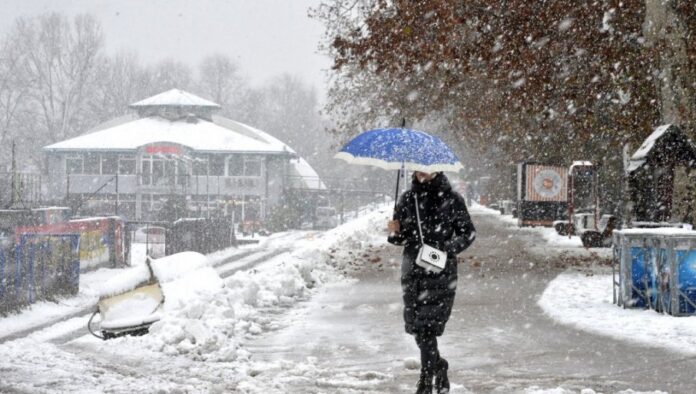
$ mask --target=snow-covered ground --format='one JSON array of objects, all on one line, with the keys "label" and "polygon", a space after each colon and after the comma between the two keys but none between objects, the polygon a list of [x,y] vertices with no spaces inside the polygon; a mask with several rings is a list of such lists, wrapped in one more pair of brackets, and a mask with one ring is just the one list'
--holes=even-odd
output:
[{"label": "snow-covered ground", "polygon": [[696,354],[696,316],[682,317],[675,317],[650,310],[636,309],[625,309],[613,304],[612,279],[611,274],[590,275],[586,273],[574,272],[566,272],[554,279],[544,292],[538,303],[547,315],[561,323],[571,325],[576,328],[622,340],[639,343],[646,346],[664,348],[674,352],[692,356]]},{"label": "snow-covered ground", "polygon": [[[590,257],[599,256],[597,257],[607,258],[611,257],[611,248],[598,248],[588,249],[583,246],[580,237],[576,236],[561,236],[553,228],[545,227],[520,227],[518,231],[532,232],[540,235],[548,242],[545,244],[541,244],[533,248],[532,252],[542,256],[557,254],[559,251],[571,255]],[[518,226],[518,220],[510,215],[502,215],[499,211],[474,203],[469,209],[471,212],[488,215],[495,216],[502,222],[512,226]]]},{"label": "snow-covered ground", "polygon": [[[144,266],[146,253],[144,244],[134,244],[131,254],[131,261],[132,267],[124,269],[103,268],[80,275],[80,288],[77,296],[60,298],[55,302],[45,301],[35,303],[24,309],[19,313],[0,318],[0,341],[22,331],[30,329],[82,311],[96,304],[104,285],[107,281],[112,280],[116,283],[127,282],[132,274],[139,271]],[[245,252],[254,245],[246,245],[239,248],[230,248],[211,254],[209,258],[212,264]],[[264,246],[275,246],[274,240],[278,238],[282,239],[288,235],[280,233],[272,237],[264,239]]]},{"label": "snow-covered ground", "polygon": [[[686,355],[696,355],[696,316],[686,317],[675,317],[649,310],[637,309],[624,309],[614,304],[611,271],[606,268],[594,267],[593,271],[583,270],[579,272],[572,268],[560,275],[549,284],[537,303],[548,316],[560,323],[570,325],[575,328],[625,341],[652,347],[658,347]],[[521,228],[520,231],[537,231],[549,244],[538,249],[548,252],[547,247],[552,247],[556,252],[571,251],[578,254],[587,254],[590,250],[583,248],[579,237],[559,236],[553,228]],[[511,225],[517,225],[517,220],[507,215],[501,215],[498,211],[474,204],[471,211],[496,216],[502,221]],[[600,257],[610,257],[612,252],[610,248],[590,249]]]},{"label": "snow-covered ground", "polygon": [[[326,284],[346,281],[345,271],[352,269],[362,249],[384,240],[380,231],[389,215],[386,206],[325,233],[301,233],[304,237],[286,237],[274,244],[292,246],[291,251],[274,257],[245,271],[240,271],[223,280],[210,268],[215,263],[239,251],[223,252],[210,257],[206,265],[180,275],[180,268],[173,267],[174,274],[168,275],[166,269],[159,273],[166,301],[161,320],[151,326],[150,334],[142,337],[126,337],[105,341],[86,335],[64,344],[59,340],[62,335],[85,324],[84,319],[74,318],[23,338],[0,345],[0,370],[4,372],[0,391],[11,389],[30,392],[152,392],[157,390],[183,392],[228,392],[233,391],[282,392],[282,382],[268,381],[269,374],[263,374],[264,382],[257,382],[250,356],[240,341],[278,328],[278,316],[300,301],[308,299],[317,289]],[[131,286],[142,267],[136,266],[116,276],[107,269],[83,276],[84,282],[76,303],[89,306],[105,290],[96,283],[108,283],[111,289],[123,290]],[[3,320],[3,331],[10,332],[5,323],[14,319],[14,330],[36,323],[34,316],[56,308],[55,304],[44,303],[32,306],[30,311]],[[267,239],[266,244],[273,244],[273,239]]]},{"label": "snow-covered ground", "polygon": [[[363,325],[361,333],[388,314],[394,322],[400,319],[401,305],[398,295],[398,260],[380,261],[370,252],[385,246],[385,224],[392,208],[388,204],[325,233],[299,232],[275,235],[262,240],[259,247],[286,251],[247,267],[245,261],[260,253],[253,250],[231,249],[210,255],[202,262],[200,255],[182,258],[155,262],[166,300],[161,319],[152,326],[149,335],[103,341],[87,335],[84,317],[76,317],[19,339],[0,344],[0,392],[129,392],[202,392],[283,393],[308,382],[316,393],[379,393],[382,386],[398,383],[399,391],[410,392],[412,382],[399,382],[404,372],[419,368],[412,339],[403,333],[391,342],[402,347],[385,356],[379,341],[394,332],[392,326],[375,329],[367,336],[351,337],[351,328]],[[607,303],[607,287],[611,297],[611,279],[598,276],[586,277],[568,273],[554,280],[543,295],[539,304],[554,318],[582,329],[611,314],[648,314],[652,312],[626,311]],[[2,320],[2,330],[9,330],[5,324],[15,318],[15,326],[35,324],[41,313],[52,313],[73,301],[88,304],[105,292],[126,289],[136,282],[142,268],[137,266],[115,275],[113,270],[100,270],[84,276],[80,296],[56,304],[46,303],[34,305],[30,311]],[[339,369],[327,371],[325,364],[315,358],[286,357],[296,348],[310,345],[311,341],[301,335],[306,325],[326,336],[338,335],[343,343],[351,340],[361,345],[321,349],[319,353],[335,356],[358,349],[368,360],[387,359],[388,368],[360,365],[342,365]],[[357,286],[360,272],[378,267],[395,275],[394,282],[377,287],[389,293],[377,295],[386,305],[361,304],[356,306],[363,321],[339,321],[318,318],[332,315],[331,308],[344,308],[345,299],[328,299],[331,294],[346,294],[366,286]],[[571,238],[556,239],[543,228],[519,230],[540,232],[548,242],[536,252],[567,250],[587,251]],[[273,357],[260,357],[252,343],[275,333],[286,353]],[[520,392],[534,394],[597,394],[591,389],[575,391],[560,387],[530,386]],[[477,215],[495,215],[512,226],[512,220],[476,205],[470,210]],[[453,382],[453,393],[469,393],[464,382]],[[83,330],[85,334],[74,340],[74,330]],[[675,327],[670,335],[683,332],[687,328]],[[221,278],[222,272],[233,272],[232,276]],[[614,326],[606,322],[606,330],[614,330]],[[628,389],[620,394],[639,393]],[[237,255],[238,261],[224,263]],[[577,321],[562,321],[578,317]]]}]

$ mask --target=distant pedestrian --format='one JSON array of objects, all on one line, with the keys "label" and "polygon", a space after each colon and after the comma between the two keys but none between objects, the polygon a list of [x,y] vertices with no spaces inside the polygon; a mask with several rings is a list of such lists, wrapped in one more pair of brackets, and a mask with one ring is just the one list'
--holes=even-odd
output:
[{"label": "distant pedestrian", "polygon": [[[457,263],[456,256],[470,246],[475,238],[475,229],[463,199],[457,192],[453,191],[445,174],[416,172],[413,175],[412,187],[401,196],[395,210],[394,217],[388,224],[390,234],[388,240],[391,244],[404,245],[401,280],[403,293],[405,329],[407,333],[414,335],[421,354],[421,372],[416,394],[432,393],[433,383],[437,393],[449,393],[449,381],[447,376],[448,362],[440,356],[436,337],[442,335],[451,312],[455,297],[457,278]],[[445,269],[438,273],[427,270],[416,264],[418,253],[423,243],[447,253]],[[420,226],[423,239],[420,239],[417,218],[420,217]],[[418,212],[416,212],[416,199],[418,203]]]}]

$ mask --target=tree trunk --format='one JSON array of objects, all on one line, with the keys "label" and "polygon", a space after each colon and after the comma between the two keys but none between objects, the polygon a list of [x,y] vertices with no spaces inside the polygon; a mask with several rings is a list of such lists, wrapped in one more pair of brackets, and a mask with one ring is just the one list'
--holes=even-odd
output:
[{"label": "tree trunk", "polygon": [[655,81],[659,102],[661,118],[663,124],[673,123],[679,125],[693,138],[695,131],[696,111],[694,107],[695,98],[694,85],[695,80],[694,73],[696,68],[689,56],[688,40],[692,32],[688,20],[688,16],[678,11],[674,0],[646,0],[646,10],[645,23],[643,28],[647,47],[652,49],[656,57],[655,62],[657,69]]}]

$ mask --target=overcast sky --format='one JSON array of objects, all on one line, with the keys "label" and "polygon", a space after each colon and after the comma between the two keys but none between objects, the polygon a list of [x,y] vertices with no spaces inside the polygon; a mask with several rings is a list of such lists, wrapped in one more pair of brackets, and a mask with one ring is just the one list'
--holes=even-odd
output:
[{"label": "overcast sky", "polygon": [[56,11],[69,15],[88,13],[95,15],[101,22],[106,40],[106,48],[109,53],[121,50],[132,50],[138,53],[143,63],[153,63],[166,58],[174,58],[195,67],[206,54],[221,53],[234,58],[254,85],[260,84],[271,77],[286,72],[299,75],[308,83],[316,87],[323,100],[325,89],[325,71],[330,65],[330,59],[317,53],[317,46],[323,30],[321,23],[307,17],[308,8],[317,4],[320,0],[1,0],[0,29],[3,33],[8,30],[16,17],[36,15],[47,12]]}]

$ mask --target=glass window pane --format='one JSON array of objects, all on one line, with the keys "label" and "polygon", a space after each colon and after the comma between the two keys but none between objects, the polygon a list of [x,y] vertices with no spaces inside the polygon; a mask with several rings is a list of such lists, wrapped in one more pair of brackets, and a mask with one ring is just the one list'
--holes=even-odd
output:
[{"label": "glass window pane", "polygon": [[247,176],[261,176],[261,161],[259,160],[253,159],[255,160],[246,160],[245,162],[244,175]]},{"label": "glass window pane", "polygon": [[166,184],[165,171],[165,166],[163,160],[153,160],[152,165],[152,183],[155,185],[162,185]]},{"label": "glass window pane", "polygon": [[134,158],[133,159],[129,158],[120,158],[119,161],[119,174],[130,175],[131,175],[135,174],[136,162]]},{"label": "glass window pane", "polygon": [[68,157],[66,160],[66,170],[68,174],[82,174],[83,172],[83,161],[82,157]]},{"label": "glass window pane", "polygon": [[150,185],[151,183],[151,161],[149,160],[143,159],[141,164],[142,168],[142,184],[146,185]]},{"label": "glass window pane", "polygon": [[172,160],[164,160],[163,162],[165,175],[164,182],[171,185],[175,184],[176,170],[176,162]]},{"label": "glass window pane", "polygon": [[101,173],[107,175],[111,175],[116,174],[117,166],[117,157],[112,155],[102,155],[101,165],[102,163]]},{"label": "glass window pane", "polygon": [[208,175],[208,160],[203,158],[195,158],[193,162],[193,175],[196,176],[196,175],[203,176]]},{"label": "glass window pane", "polygon": [[244,164],[242,156],[230,156],[228,160],[228,176],[242,176],[244,173]]},{"label": "glass window pane", "polygon": [[209,171],[210,175],[219,176],[224,175],[225,167],[224,156],[218,155],[211,155],[210,160]]},{"label": "glass window pane", "polygon": [[100,155],[98,154],[90,153],[85,155],[84,170],[84,174],[100,174]]}]

